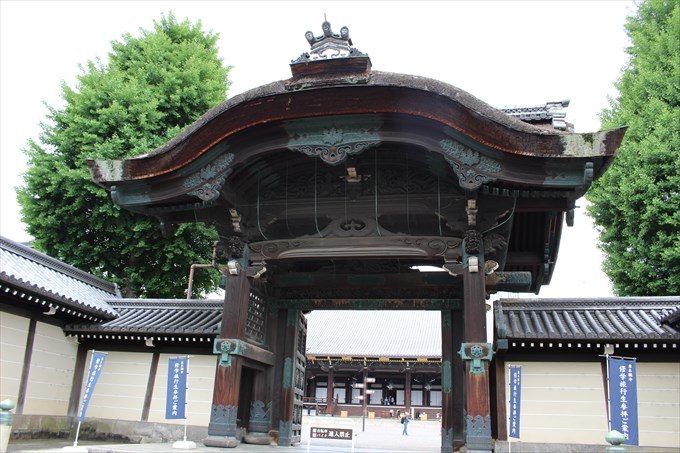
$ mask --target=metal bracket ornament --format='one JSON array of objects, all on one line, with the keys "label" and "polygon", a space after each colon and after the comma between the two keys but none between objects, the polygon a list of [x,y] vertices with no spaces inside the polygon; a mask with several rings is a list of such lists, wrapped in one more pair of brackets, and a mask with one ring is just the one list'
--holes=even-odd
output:
[{"label": "metal bracket ornament", "polygon": [[459,353],[463,360],[471,361],[470,372],[472,374],[478,375],[483,373],[485,368],[483,361],[491,362],[493,355],[493,351],[491,343],[462,343]]},{"label": "metal bracket ornament", "polygon": [[219,197],[221,188],[224,184],[231,170],[228,168],[234,159],[234,153],[228,153],[220,156],[216,159],[202,168],[197,172],[191,175],[183,182],[183,187],[193,189],[187,193],[194,196],[204,201],[212,201]]},{"label": "metal bracket ornament", "polygon": [[440,141],[440,146],[445,156],[446,161],[450,164],[457,176],[461,187],[468,190],[476,190],[483,184],[497,179],[490,175],[501,172],[501,165],[495,160],[482,155],[478,152],[471,149],[456,141],[445,139]]},{"label": "metal bracket ornament", "polygon": [[220,354],[219,363],[219,367],[231,367],[232,355],[243,355],[247,347],[241,340],[235,339],[223,339],[217,338],[214,340],[213,353]]}]

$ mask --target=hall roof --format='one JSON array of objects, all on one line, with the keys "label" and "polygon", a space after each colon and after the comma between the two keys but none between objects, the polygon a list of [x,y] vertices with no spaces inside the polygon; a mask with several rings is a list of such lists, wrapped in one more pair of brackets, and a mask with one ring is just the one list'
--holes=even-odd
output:
[{"label": "hall roof", "polygon": [[32,305],[44,305],[46,311],[51,305],[60,311],[106,319],[116,315],[116,311],[105,301],[120,295],[116,285],[21,244],[0,236],[0,294],[16,297]]},{"label": "hall roof", "polygon": [[680,331],[665,321],[680,309],[680,295],[667,297],[625,297],[558,299],[502,299],[496,304],[495,313],[496,331],[498,339],[538,339],[551,340],[574,339],[612,341],[624,340],[639,341],[680,340]]},{"label": "hall roof", "polygon": [[115,338],[135,340],[160,335],[164,336],[169,335],[175,336],[179,339],[187,336],[214,337],[220,332],[223,300],[213,300],[147,299],[110,299],[107,301],[118,314],[117,318],[101,323],[92,323],[70,324],[64,327],[64,332],[84,337]]},{"label": "hall roof", "polygon": [[440,312],[436,311],[314,311],[306,315],[308,320],[307,355],[319,357],[340,357],[344,356],[361,357],[397,357],[401,358],[416,357],[441,357],[441,329]]}]

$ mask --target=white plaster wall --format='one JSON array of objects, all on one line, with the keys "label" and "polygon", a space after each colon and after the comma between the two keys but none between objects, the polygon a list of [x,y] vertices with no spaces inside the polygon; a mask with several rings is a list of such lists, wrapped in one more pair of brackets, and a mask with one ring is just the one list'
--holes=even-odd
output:
[{"label": "white plaster wall", "polygon": [[24,414],[57,415],[66,415],[68,407],[74,371],[78,345],[73,339],[66,337],[60,327],[40,322],[37,322],[24,405]]},{"label": "white plaster wall", "polygon": [[[607,418],[601,367],[598,362],[507,362],[506,367],[506,386],[509,382],[508,364],[522,365],[521,413],[520,440],[524,442],[542,442],[588,444],[603,444],[607,428]],[[510,410],[509,403],[506,401],[506,412],[509,420]],[[509,398],[509,389],[506,387],[506,400]],[[516,439],[508,438],[512,442]]]},{"label": "white plaster wall", "polygon": [[[92,395],[86,417],[115,419],[137,421],[141,419],[152,354],[148,353],[116,352],[108,352],[101,375]],[[88,352],[83,381],[87,381],[87,369],[90,362],[91,352]]]},{"label": "white plaster wall", "polygon": [[[217,360],[217,355],[190,355],[187,401],[187,425],[208,426],[210,418],[215,372]],[[179,355],[161,354],[159,358],[159,362],[154,387],[152,401],[149,414],[149,422],[173,423],[180,424],[185,420],[166,420],[165,415],[167,384],[168,359]]]},{"label": "white plaster wall", "polygon": [[680,363],[637,363],[638,387],[638,411],[639,441],[641,446],[653,446],[674,447],[680,449]]},{"label": "white plaster wall", "polygon": [[[522,388],[520,442],[544,442],[586,444],[606,444],[604,437],[607,431],[607,415],[601,364],[597,362],[507,362],[522,367]],[[680,448],[680,363],[644,363],[638,363],[638,418],[640,446],[655,446]],[[509,381],[508,364],[505,365],[506,385]],[[510,407],[506,401],[506,409],[509,421]],[[506,400],[510,391],[506,386]],[[517,439],[508,439],[512,442]]]},{"label": "white plaster wall", "polygon": [[29,319],[24,317],[0,311],[0,401],[8,398],[15,402],[17,402],[26,344],[29,323]]}]

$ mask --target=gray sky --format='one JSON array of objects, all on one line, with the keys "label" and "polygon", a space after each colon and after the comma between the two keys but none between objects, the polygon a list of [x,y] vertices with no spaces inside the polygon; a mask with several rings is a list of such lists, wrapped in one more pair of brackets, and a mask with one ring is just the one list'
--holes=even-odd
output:
[{"label": "gray sky", "polygon": [[[567,118],[581,133],[599,129],[598,113],[607,105],[607,97],[616,95],[613,85],[626,61],[625,47],[629,44],[623,28],[626,17],[635,11],[632,2],[607,1],[531,2],[247,2],[111,2],[13,1],[1,0],[0,5],[0,234],[16,241],[30,240],[21,223],[14,187],[21,185],[21,175],[27,165],[22,151],[28,138],[36,138],[47,111],[43,103],[59,107],[60,81],[73,85],[80,65],[94,58],[105,59],[111,42],[126,32],[136,34],[139,28],[151,28],[153,20],[171,9],[178,18],[201,19],[205,29],[220,33],[219,49],[224,62],[232,66],[230,96],[272,81],[290,77],[288,63],[309,47],[303,33],[310,29],[318,36],[325,12],[335,31],[346,24],[356,47],[369,55],[376,70],[415,74],[438,79],[459,87],[494,106],[541,104],[550,100],[572,99]],[[590,219],[579,209],[575,227],[564,229],[560,254],[552,285],[543,289],[541,296],[609,295],[612,288],[600,270],[601,258]]]}]

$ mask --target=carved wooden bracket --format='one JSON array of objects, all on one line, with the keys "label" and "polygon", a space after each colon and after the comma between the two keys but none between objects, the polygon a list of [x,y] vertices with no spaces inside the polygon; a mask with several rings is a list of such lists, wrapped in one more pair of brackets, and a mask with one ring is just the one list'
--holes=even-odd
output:
[{"label": "carved wooden bracket", "polygon": [[274,365],[274,354],[267,350],[242,340],[236,339],[229,339],[215,338],[213,348],[213,353],[220,354],[219,363],[219,367],[230,367],[232,363],[232,356],[240,356],[268,365]]}]

